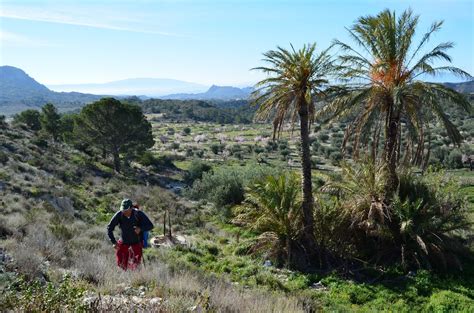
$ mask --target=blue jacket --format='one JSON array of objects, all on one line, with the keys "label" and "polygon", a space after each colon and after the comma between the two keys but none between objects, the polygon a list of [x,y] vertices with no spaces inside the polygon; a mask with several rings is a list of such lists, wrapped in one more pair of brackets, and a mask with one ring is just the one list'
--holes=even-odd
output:
[{"label": "blue jacket", "polygon": [[[113,233],[116,226],[119,225],[121,232],[121,238],[123,243],[129,245],[135,244],[141,242],[141,235],[144,232],[150,231],[154,226],[152,223],[143,211],[136,210],[134,209],[130,217],[128,219],[120,210],[115,214],[107,226],[107,230],[108,236],[113,244],[116,244],[117,242]],[[138,227],[142,230],[140,236],[135,233],[134,227]]]}]

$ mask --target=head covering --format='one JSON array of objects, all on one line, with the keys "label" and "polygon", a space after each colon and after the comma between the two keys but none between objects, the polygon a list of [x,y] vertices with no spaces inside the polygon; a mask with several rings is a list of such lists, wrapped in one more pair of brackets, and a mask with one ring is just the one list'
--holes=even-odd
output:
[{"label": "head covering", "polygon": [[121,202],[121,206],[120,209],[122,210],[126,210],[130,208],[131,208],[133,203],[132,202],[130,199],[125,199]]}]

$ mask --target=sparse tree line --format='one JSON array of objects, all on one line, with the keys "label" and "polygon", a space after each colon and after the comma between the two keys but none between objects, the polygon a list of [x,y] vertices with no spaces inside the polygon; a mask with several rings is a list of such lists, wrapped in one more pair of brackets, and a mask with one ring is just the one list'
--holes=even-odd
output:
[{"label": "sparse tree line", "polygon": [[35,110],[25,110],[14,117],[14,123],[21,123],[45,136],[49,136],[56,141],[60,140],[73,145],[77,148],[91,154],[100,155],[104,160],[111,155],[115,171],[120,171],[123,157],[127,160],[140,157],[146,150],[154,145],[154,141],[151,130],[151,124],[147,121],[139,106],[124,103],[112,98],[104,98],[100,100],[85,106],[79,114],[66,114],[60,115],[53,104],[46,104],[40,112]]},{"label": "sparse tree line", "polygon": [[242,100],[232,100],[221,102],[217,102],[197,100],[180,100],[156,99],[140,100],[137,96],[123,100],[129,103],[138,105],[142,108],[144,113],[148,113],[161,114],[164,120],[180,122],[190,121],[211,122],[222,124],[247,124],[251,123],[255,111],[255,107],[251,106],[248,101]]}]

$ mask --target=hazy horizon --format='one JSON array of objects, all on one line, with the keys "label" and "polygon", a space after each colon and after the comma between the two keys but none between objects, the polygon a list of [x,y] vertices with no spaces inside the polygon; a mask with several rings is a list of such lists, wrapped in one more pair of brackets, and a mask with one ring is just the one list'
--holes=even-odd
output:
[{"label": "hazy horizon", "polygon": [[[425,32],[434,21],[445,20],[443,27],[428,46],[447,41],[453,41],[456,45],[449,53],[453,58],[454,65],[474,75],[474,5],[472,1],[459,0],[455,1],[389,1],[353,0],[332,2],[322,1],[127,1],[115,2],[102,0],[77,3],[66,1],[1,1],[0,6],[0,65],[8,65],[20,68],[40,83],[49,86],[59,85],[98,84],[136,78],[173,79],[208,86],[214,85],[243,87],[251,85],[263,77],[261,73],[249,69],[261,65],[262,53],[279,46],[289,47],[291,42],[297,49],[305,43],[317,41],[319,50],[327,47],[334,38],[353,44],[349,39],[345,27],[350,27],[358,17],[376,14],[387,7],[399,13],[410,7],[420,16],[418,37]],[[430,80],[439,81],[459,81],[450,76],[442,76]]]}]

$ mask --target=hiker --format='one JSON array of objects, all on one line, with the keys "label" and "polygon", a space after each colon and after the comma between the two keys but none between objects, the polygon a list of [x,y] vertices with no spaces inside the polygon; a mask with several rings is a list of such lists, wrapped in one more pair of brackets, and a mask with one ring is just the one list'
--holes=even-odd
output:
[{"label": "hiker", "polygon": [[[142,237],[143,232],[148,232],[154,227],[152,223],[142,210],[140,211],[133,208],[133,202],[129,199],[124,199],[121,203],[120,211],[115,214],[107,226],[108,237],[109,237],[115,249],[116,253],[117,265],[124,270],[131,269],[136,269],[141,262],[142,256],[142,250],[143,246]],[[121,240],[116,241],[113,232],[117,225],[119,225],[121,232]]]},{"label": "hiker", "polygon": [[[142,245],[144,249],[145,249],[150,247],[148,243],[149,233],[149,231],[142,231]],[[133,204],[133,209],[139,211],[140,209],[139,205],[137,204]]]}]

